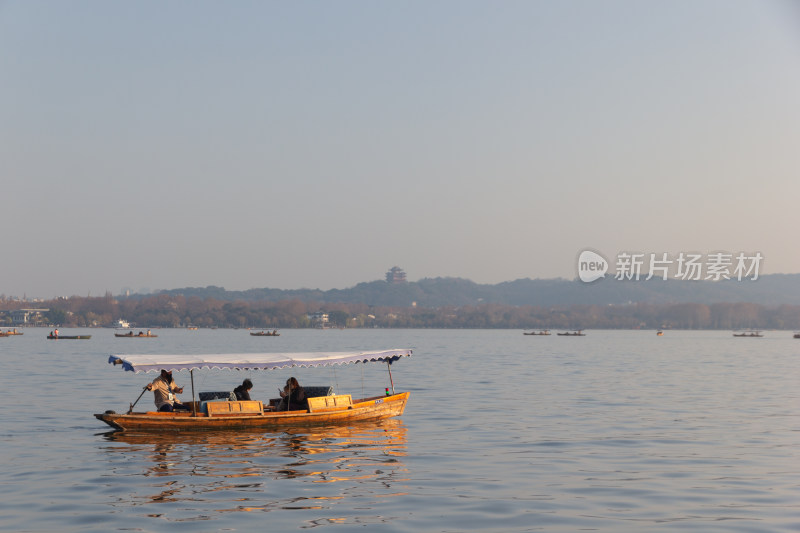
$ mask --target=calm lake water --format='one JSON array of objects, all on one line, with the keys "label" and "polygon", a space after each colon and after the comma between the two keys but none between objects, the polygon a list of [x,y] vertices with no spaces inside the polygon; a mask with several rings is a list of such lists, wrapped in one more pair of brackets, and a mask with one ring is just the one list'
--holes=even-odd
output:
[{"label": "calm lake water", "polygon": [[[158,339],[117,339],[109,329],[62,330],[60,334],[92,334],[91,340],[45,340],[48,330],[27,328],[23,336],[0,338],[0,380],[6,405],[0,416],[0,531],[287,531],[319,528],[397,532],[516,531],[800,531],[800,343],[788,332],[766,332],[764,338],[734,339],[730,332],[669,331],[661,338],[652,331],[591,331],[579,338],[524,336],[517,330],[283,330],[280,337],[251,337],[246,330],[153,330]],[[414,355],[391,366],[396,389],[412,391],[405,415],[392,421],[339,428],[260,433],[134,434],[115,433],[91,415],[109,409],[125,411],[155,374],[135,374],[107,364],[109,354],[355,350],[412,347]],[[333,385],[339,393],[379,395],[389,383],[385,364],[256,372],[196,371],[196,390],[230,390],[248,376],[254,382],[253,399],[269,399],[291,374],[305,385]],[[183,399],[190,399],[189,372],[175,373],[177,383],[187,386]],[[152,393],[145,393],[137,407],[152,407]]]}]

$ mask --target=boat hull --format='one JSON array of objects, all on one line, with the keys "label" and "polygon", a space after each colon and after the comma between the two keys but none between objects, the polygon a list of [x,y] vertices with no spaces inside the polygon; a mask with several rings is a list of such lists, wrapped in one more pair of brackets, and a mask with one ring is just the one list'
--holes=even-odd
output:
[{"label": "boat hull", "polygon": [[358,422],[380,420],[402,415],[410,393],[405,392],[394,395],[356,400],[351,406],[315,412],[301,411],[287,411],[219,416],[210,416],[200,413],[194,415],[188,412],[167,413],[155,412],[120,414],[109,412],[93,415],[98,419],[119,430],[128,431],[165,431],[242,430],[276,430],[291,427],[300,427],[334,425],[347,425]]},{"label": "boat hull", "polygon": [[46,339],[55,340],[86,340],[91,339],[91,335],[69,336],[54,336],[48,335]]}]

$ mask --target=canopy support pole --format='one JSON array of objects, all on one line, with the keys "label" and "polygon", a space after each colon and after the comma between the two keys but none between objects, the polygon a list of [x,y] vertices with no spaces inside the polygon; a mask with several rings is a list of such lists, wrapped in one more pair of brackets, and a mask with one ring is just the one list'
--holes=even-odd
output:
[{"label": "canopy support pole", "polygon": [[192,391],[192,412],[193,416],[197,417],[197,412],[195,398],[195,390],[193,374],[193,369],[190,369],[190,375]]},{"label": "canopy support pole", "polygon": [[392,375],[391,372],[391,363],[388,359],[387,362],[387,366],[389,374],[392,394],[393,396],[395,393],[394,388]]}]

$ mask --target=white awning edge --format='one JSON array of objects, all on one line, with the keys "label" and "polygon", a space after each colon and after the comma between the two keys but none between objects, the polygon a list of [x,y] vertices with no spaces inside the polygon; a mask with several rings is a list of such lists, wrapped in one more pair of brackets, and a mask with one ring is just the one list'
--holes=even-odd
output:
[{"label": "white awning edge", "polygon": [[374,362],[386,362],[390,364],[403,357],[412,356],[412,349],[390,349],[389,350],[358,352],[314,352],[280,353],[210,354],[195,354],[187,355],[167,354],[111,355],[108,360],[109,364],[122,365],[124,370],[139,373],[164,370],[173,371],[204,369],[263,370],[296,367],[309,367]]}]

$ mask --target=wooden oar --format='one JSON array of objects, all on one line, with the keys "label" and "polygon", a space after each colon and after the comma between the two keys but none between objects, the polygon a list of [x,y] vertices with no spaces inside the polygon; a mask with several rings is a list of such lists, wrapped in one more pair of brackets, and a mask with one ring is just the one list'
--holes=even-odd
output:
[{"label": "wooden oar", "polygon": [[129,409],[128,414],[131,414],[133,410],[133,407],[137,404],[139,400],[145,392],[145,391],[149,390],[147,388],[147,386],[145,386],[142,392],[137,399],[133,404],[130,404],[130,408]]}]

